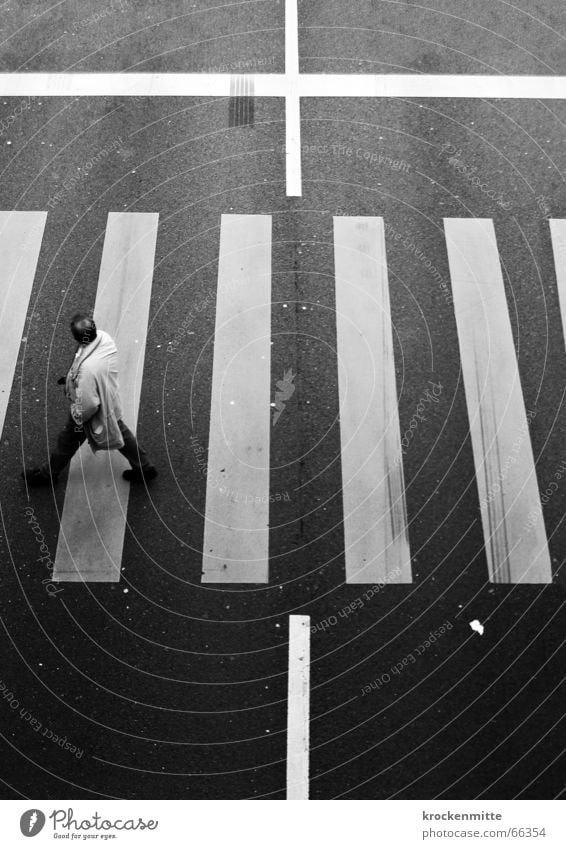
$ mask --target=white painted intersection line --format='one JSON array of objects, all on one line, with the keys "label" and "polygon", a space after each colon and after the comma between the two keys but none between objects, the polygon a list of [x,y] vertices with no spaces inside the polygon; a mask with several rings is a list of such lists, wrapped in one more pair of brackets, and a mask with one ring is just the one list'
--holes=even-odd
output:
[{"label": "white painted intersection line", "polygon": [[269,522],[269,484],[271,372],[271,215],[222,215],[221,226],[208,456],[204,538],[203,545],[203,583],[268,583]]},{"label": "white painted intersection line", "polygon": [[[108,217],[94,315],[98,328],[108,332],[115,340],[118,350],[120,393],[125,424],[132,430],[136,429],[141,391],[159,214],[149,213],[110,213]],[[118,451],[92,453],[86,441],[71,462],[65,496],[54,569],[54,580],[72,582],[119,582],[130,486],[120,475],[130,465]]]},{"label": "white painted intersection line", "polygon": [[288,682],[287,756],[287,800],[309,800],[309,732],[310,710],[310,616],[291,615],[289,619],[289,659]]},{"label": "white painted intersection line", "polygon": [[[297,0],[286,0],[286,74],[247,74],[256,97],[284,97],[286,112],[286,192],[288,196],[302,196],[300,114],[301,98],[317,97],[473,98],[565,99],[566,77],[544,76],[424,75],[373,75],[299,74]],[[0,95],[7,96],[141,96],[230,97],[231,74],[165,73],[120,73],[0,73]]]},{"label": "white painted intersection line", "polygon": [[[287,73],[283,74],[247,74],[253,81],[255,97],[285,97],[289,84],[289,77],[297,77],[298,96],[302,98],[321,97],[358,98],[363,97],[501,99],[566,99],[566,76],[554,76],[420,75],[310,74]],[[5,96],[164,96],[187,97],[208,96],[229,97],[232,74],[182,73],[121,73],[0,73],[0,95]]]},{"label": "white painted intersection line", "polygon": [[298,76],[300,72],[299,60],[298,21],[298,4],[297,0],[285,0],[285,71],[286,75]]},{"label": "white painted intersection line", "polygon": [[344,520],[344,536],[347,583],[408,583],[412,580],[394,358],[383,218],[374,217],[334,217],[338,369]]},{"label": "white painted intersection line", "polygon": [[566,219],[551,219],[549,222],[551,235],[558,290],[564,340],[566,341]]},{"label": "white painted intersection line", "polygon": [[407,75],[301,74],[299,80],[299,97],[324,97],[357,98],[362,97],[405,98],[528,99],[566,99],[566,77],[550,76],[500,76],[472,75],[429,75],[413,74]]},{"label": "white painted intersection line", "polygon": [[298,7],[297,0],[286,0],[285,9],[285,54],[286,104],[286,192],[287,196],[302,196],[301,159],[300,104],[299,79]]},{"label": "white painted intersection line", "polygon": [[496,583],[546,584],[552,581],[551,563],[543,519],[534,524],[528,520],[531,511],[542,512],[528,422],[525,409],[493,222],[489,219],[448,219],[444,222],[467,405],[490,582]]},{"label": "white painted intersection line", "polygon": [[47,216],[47,212],[25,211],[0,211],[0,435],[2,434],[15,370],[43,236]]}]

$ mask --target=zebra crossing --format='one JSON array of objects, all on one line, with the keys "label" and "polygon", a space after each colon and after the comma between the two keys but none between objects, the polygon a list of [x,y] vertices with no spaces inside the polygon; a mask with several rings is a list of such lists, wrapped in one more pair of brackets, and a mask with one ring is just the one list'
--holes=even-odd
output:
[{"label": "zebra crossing", "polygon": [[[202,562],[202,583],[268,584],[269,580],[269,465],[271,378],[271,215],[223,215],[221,219],[215,337]],[[411,560],[395,376],[384,221],[378,216],[334,218],[335,291],[346,583],[412,583]],[[490,219],[445,219],[445,235],[489,578],[493,584],[549,584],[553,577],[544,523],[528,528],[528,512],[542,509],[535,466],[500,265],[494,224]],[[153,213],[109,213],[95,307],[95,320],[115,338],[120,352],[122,397],[125,421],[135,429],[139,409],[159,216]],[[85,445],[70,465],[54,570],[54,581],[119,582],[130,486],[120,478],[124,460],[117,452],[93,456]],[[46,212],[1,212],[0,217],[2,367],[0,373],[0,410],[3,425],[47,216]],[[565,220],[549,221],[563,320],[566,313]],[[235,498],[225,494],[235,491],[251,497]]]}]

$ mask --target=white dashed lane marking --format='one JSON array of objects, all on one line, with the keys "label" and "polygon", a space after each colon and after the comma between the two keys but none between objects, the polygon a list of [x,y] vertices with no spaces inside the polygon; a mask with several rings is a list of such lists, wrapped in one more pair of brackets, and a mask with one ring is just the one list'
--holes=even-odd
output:
[{"label": "white dashed lane marking", "polygon": [[307,800],[309,796],[309,735],[310,713],[310,616],[293,615],[289,617],[289,660],[288,685],[287,757],[287,800]]}]

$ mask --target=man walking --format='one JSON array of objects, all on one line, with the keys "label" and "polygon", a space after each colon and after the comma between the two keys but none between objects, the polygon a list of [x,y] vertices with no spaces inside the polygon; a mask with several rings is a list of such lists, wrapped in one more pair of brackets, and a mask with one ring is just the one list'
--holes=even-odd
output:
[{"label": "man walking", "polygon": [[123,422],[119,395],[116,345],[108,333],[97,330],[94,320],[86,315],[79,313],[74,316],[71,322],[71,332],[79,345],[72,365],[66,377],[60,379],[59,383],[64,383],[66,395],[70,403],[70,416],[58,439],[48,462],[37,468],[25,470],[22,474],[30,486],[50,485],[57,482],[59,473],[64,469],[83,442],[87,439],[93,451],[118,449],[131,464],[132,468],[123,472],[123,477],[129,481],[148,482],[157,476],[157,471],[132,433]]}]

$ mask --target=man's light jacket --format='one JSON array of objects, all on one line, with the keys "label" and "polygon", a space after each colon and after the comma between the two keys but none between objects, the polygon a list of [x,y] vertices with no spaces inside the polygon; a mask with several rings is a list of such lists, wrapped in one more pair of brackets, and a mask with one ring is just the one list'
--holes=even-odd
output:
[{"label": "man's light jacket", "polygon": [[99,330],[96,339],[86,346],[80,346],[66,378],[66,394],[71,404],[71,415],[78,427],[83,426],[92,450],[111,450],[123,447],[124,443],[117,421],[122,418],[122,412],[119,394],[116,345],[108,333]]}]

